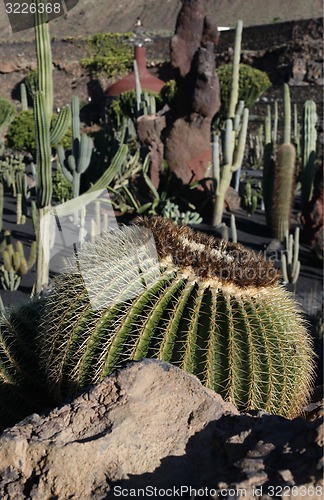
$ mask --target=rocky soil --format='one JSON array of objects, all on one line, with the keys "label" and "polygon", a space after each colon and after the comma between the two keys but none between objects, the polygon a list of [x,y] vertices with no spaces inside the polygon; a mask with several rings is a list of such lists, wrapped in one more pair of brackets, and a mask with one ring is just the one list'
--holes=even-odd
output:
[{"label": "rocky soil", "polygon": [[[51,22],[51,31],[54,37],[59,37],[87,35],[102,32],[123,32],[132,30],[136,19],[139,15],[148,31],[169,32],[174,32],[176,18],[181,6],[181,0],[166,0],[162,2],[158,0],[120,0],[116,2],[112,0],[81,0],[74,2],[69,1],[65,4],[78,4],[65,15]],[[267,24],[291,20],[316,18],[323,16],[323,5],[321,0],[293,0],[262,2],[262,9],[258,0],[252,0],[248,2],[241,0],[206,0],[207,13],[215,18],[219,26],[234,26],[238,18],[243,20],[245,26]],[[12,34],[8,18],[5,11],[4,2],[0,2],[0,38],[15,40],[33,38],[33,31],[29,30]]]},{"label": "rocky soil", "polygon": [[323,424],[321,418],[310,421],[300,417],[291,421],[260,411],[252,411],[241,415],[232,404],[224,402],[220,396],[202,386],[198,379],[165,362],[146,360],[129,363],[99,384],[85,391],[75,399],[43,416],[35,414],[13,427],[4,431],[0,438],[0,497],[4,500],[20,500],[24,498],[41,500],[60,499],[103,499],[116,498],[121,490],[151,487],[164,490],[183,487],[182,498],[197,498],[190,488],[198,489],[207,499],[221,491],[224,499],[234,490],[244,492],[244,498],[277,498],[273,492],[294,492],[294,498],[320,497],[323,488],[322,467]]}]

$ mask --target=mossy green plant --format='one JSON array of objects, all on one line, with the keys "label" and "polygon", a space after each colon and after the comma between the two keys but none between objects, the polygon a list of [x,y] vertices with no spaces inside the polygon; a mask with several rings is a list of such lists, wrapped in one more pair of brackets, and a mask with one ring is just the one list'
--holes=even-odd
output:
[{"label": "mossy green plant", "polygon": [[133,50],[131,45],[128,41],[133,34],[129,33],[122,34],[116,33],[100,33],[92,36],[88,39],[87,43],[89,51],[89,57],[82,59],[81,65],[89,71],[93,75],[103,75],[107,77],[112,77],[116,75],[121,76],[125,74],[131,69],[133,57]]},{"label": "mossy green plant", "polygon": [[[127,360],[148,357],[162,359],[198,376],[204,384],[235,404],[240,409],[262,409],[288,417],[295,417],[307,402],[313,379],[313,362],[311,342],[298,308],[288,292],[277,283],[278,275],[272,264],[238,244],[227,243],[176,225],[160,217],[138,220],[139,227],[125,227],[121,233],[106,233],[93,244],[87,244],[78,260],[79,272],[75,270],[61,275],[55,282],[46,301],[39,332],[41,360],[50,393],[59,400],[89,384],[98,382]],[[143,230],[153,232],[159,260],[155,261],[145,246]]]},{"label": "mossy green plant", "polygon": [[[35,127],[34,113],[32,109],[21,112],[13,119],[6,134],[6,147],[10,148],[14,150],[28,152],[34,155],[36,150]],[[62,146],[66,148],[71,147],[72,141],[72,130],[69,126],[61,142]],[[53,127],[58,119],[58,115],[54,112],[51,122],[51,126]],[[53,148],[58,144],[52,144]]]},{"label": "mossy green plant", "polygon": [[[244,105],[250,110],[256,101],[271,85],[271,83],[266,73],[244,64],[240,64],[239,69],[238,101],[244,101]],[[221,102],[221,108],[219,114],[224,117],[227,117],[229,107],[232,81],[232,64],[227,64],[217,68],[217,72],[220,84]]]}]

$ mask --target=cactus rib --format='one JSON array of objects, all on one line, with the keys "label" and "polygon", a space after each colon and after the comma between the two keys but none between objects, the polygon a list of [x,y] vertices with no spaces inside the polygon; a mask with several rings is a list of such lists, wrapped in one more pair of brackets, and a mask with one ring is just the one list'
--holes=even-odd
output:
[{"label": "cactus rib", "polygon": [[[141,227],[126,227],[120,232],[122,240],[141,243],[143,227],[152,229],[160,261],[142,267],[140,277],[134,282],[137,269],[145,259],[137,260],[126,253],[122,255],[116,245],[118,235],[115,231],[104,234],[93,244],[86,244],[78,258],[80,269],[86,270],[84,275],[74,272],[63,275],[56,280],[46,301],[39,334],[42,364],[50,392],[59,399],[90,383],[99,381],[126,360],[154,357],[168,361],[199,377],[203,383],[237,405],[241,409],[256,408],[290,417],[296,416],[307,401],[313,378],[313,359],[310,339],[298,310],[288,292],[277,283],[278,275],[270,263],[265,262],[240,245],[219,241],[157,217],[150,220],[142,219],[137,222]],[[243,267],[249,276],[239,275],[238,270]],[[94,292],[86,286],[95,279]],[[106,303],[107,297],[115,297],[112,302]]]}]

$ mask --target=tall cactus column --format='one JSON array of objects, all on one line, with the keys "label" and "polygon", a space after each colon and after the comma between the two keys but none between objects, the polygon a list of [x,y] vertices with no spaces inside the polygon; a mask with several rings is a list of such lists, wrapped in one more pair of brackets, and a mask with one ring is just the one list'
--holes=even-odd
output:
[{"label": "tall cactus column", "polygon": [[62,145],[59,145],[57,149],[58,156],[63,173],[68,181],[72,182],[73,188],[73,197],[79,196],[80,192],[80,182],[81,176],[89,166],[94,145],[91,137],[80,131],[80,111],[79,98],[76,96],[72,96],[71,104],[72,116],[72,136],[73,140],[72,145],[72,152],[66,157],[64,150]]},{"label": "tall cactus column", "polygon": [[35,27],[35,36],[38,74],[38,88],[34,96],[34,107],[36,130],[36,149],[37,181],[36,179],[38,207],[42,208],[51,204],[52,190],[51,159],[50,128],[51,120],[53,109],[53,90],[52,67],[52,57],[49,30],[46,13],[38,13],[38,6],[41,0],[36,0]]},{"label": "tall cactus column", "polygon": [[311,100],[307,100],[304,105],[303,116],[303,130],[302,153],[302,205],[304,209],[312,198],[313,190],[313,185],[315,173],[316,146],[317,138],[317,132],[316,128],[317,120],[316,103]]},{"label": "tall cactus column", "polygon": [[[60,114],[53,128],[51,130],[51,122],[53,110],[53,89],[52,66],[52,55],[50,38],[46,12],[40,13],[39,5],[43,2],[36,0],[36,12],[34,16],[35,41],[36,47],[38,78],[37,88],[33,94],[36,138],[36,176],[37,206],[39,210],[43,212],[51,204],[52,192],[52,179],[51,146],[60,142],[68,126],[70,118],[70,112],[69,108],[64,108]],[[45,263],[41,242],[43,237],[41,233],[41,225],[39,224],[37,230],[38,249],[37,266],[37,274],[36,291],[40,292],[43,288],[47,286],[48,276],[48,269]]]},{"label": "tall cactus column", "polygon": [[[228,115],[225,125],[225,129],[222,134],[221,149],[220,144],[219,137],[214,136],[213,155],[213,173],[216,183],[216,189],[213,216],[213,225],[217,226],[221,225],[224,208],[225,194],[230,185],[233,173],[238,172],[241,167],[244,155],[247,133],[249,114],[249,109],[244,107],[244,100],[238,103],[239,77],[240,58],[243,23],[239,20],[236,27],[235,44],[230,101]],[[222,162],[220,162],[220,157],[222,157]]]}]

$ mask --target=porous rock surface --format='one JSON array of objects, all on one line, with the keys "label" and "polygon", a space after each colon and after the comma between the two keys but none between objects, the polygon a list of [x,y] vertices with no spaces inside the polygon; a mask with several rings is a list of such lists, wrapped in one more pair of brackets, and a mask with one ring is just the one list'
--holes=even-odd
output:
[{"label": "porous rock surface", "polygon": [[[270,485],[320,486],[322,460],[323,428],[320,419],[313,422],[300,418],[291,421],[261,412],[239,413],[232,404],[224,402],[220,396],[202,386],[198,379],[169,364],[154,360],[145,360],[141,362],[131,362],[96,386],[90,388],[73,400],[43,416],[34,414],[15,426],[3,432],[0,438],[0,498],[4,500],[37,499],[93,499],[116,498],[116,488],[134,489],[150,487],[163,488],[182,487],[222,489],[233,487],[246,489],[245,498],[252,498],[252,488],[261,485],[265,490]],[[189,490],[182,498],[194,498]]]}]

